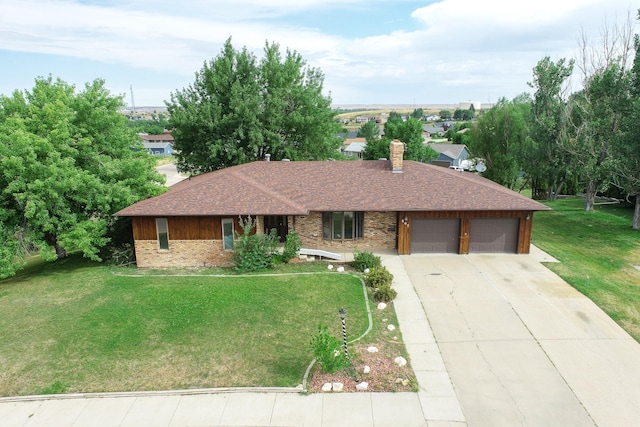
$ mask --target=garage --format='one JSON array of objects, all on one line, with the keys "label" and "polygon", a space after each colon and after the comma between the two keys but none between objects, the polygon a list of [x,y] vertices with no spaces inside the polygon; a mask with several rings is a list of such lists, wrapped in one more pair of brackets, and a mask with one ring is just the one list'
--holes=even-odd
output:
[{"label": "garage", "polygon": [[446,219],[437,218],[439,219],[413,219],[411,226],[411,253],[459,253],[460,218]]},{"label": "garage", "polygon": [[517,253],[519,230],[519,218],[471,218],[470,222],[469,245],[469,253]]}]

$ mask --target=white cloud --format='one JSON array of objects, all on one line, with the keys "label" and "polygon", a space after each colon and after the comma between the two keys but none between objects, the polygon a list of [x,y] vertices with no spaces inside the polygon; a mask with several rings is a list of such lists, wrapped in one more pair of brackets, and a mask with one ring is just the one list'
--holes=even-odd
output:
[{"label": "white cloud", "polygon": [[[582,30],[596,38],[606,20],[616,22],[630,13],[635,14],[635,6],[625,0],[541,0],[526,3],[506,0],[444,0],[417,8],[406,19],[406,29],[386,31],[384,22],[378,23],[379,33],[369,37],[347,37],[334,28],[330,35],[319,27],[311,28],[286,19],[294,13],[305,12],[312,16],[315,11],[346,6],[395,7],[398,3],[357,0],[251,0],[227,1],[186,0],[181,2],[148,0],[96,2],[25,0],[6,2],[0,15],[0,37],[2,49],[73,57],[191,77],[201,67],[203,62],[218,55],[225,40],[230,36],[236,49],[245,46],[259,57],[267,40],[300,52],[310,65],[321,68],[325,75],[325,85],[337,102],[391,102],[395,99],[441,102],[445,99],[457,99],[512,97],[527,89],[526,84],[537,61],[548,55],[555,59],[572,56],[577,48],[577,40]],[[404,4],[425,4],[415,1]]]}]

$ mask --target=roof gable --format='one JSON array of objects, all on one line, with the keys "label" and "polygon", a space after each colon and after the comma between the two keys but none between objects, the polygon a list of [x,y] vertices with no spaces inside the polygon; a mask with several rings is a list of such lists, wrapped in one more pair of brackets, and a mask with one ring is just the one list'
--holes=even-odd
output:
[{"label": "roof gable", "polygon": [[457,144],[435,143],[429,143],[428,146],[438,153],[443,154],[452,159],[458,159],[465,151],[468,155],[468,150],[465,144]]}]

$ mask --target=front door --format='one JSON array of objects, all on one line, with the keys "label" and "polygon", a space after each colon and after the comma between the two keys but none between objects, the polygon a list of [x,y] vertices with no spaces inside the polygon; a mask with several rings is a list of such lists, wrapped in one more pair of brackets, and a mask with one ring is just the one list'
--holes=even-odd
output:
[{"label": "front door", "polygon": [[267,234],[273,229],[276,229],[281,242],[285,242],[288,231],[288,216],[264,216],[264,233]]}]

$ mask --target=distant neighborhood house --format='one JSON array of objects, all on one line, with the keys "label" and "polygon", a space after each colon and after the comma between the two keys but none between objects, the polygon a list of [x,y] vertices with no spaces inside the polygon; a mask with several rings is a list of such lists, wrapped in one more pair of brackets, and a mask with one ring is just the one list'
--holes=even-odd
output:
[{"label": "distant neighborhood house", "polygon": [[438,153],[438,157],[432,161],[432,164],[439,166],[459,168],[463,168],[463,162],[469,158],[469,152],[467,147],[463,144],[432,143],[431,143],[427,145]]},{"label": "distant neighborhood house", "polygon": [[170,131],[164,131],[163,134],[156,135],[152,135],[144,133],[137,134],[142,140],[144,148],[152,155],[165,156],[171,156],[173,153],[173,149],[174,139]]},{"label": "distant neighborhood house", "polygon": [[366,138],[350,138],[345,140],[343,147],[342,146],[341,151],[345,156],[355,158],[362,158],[363,151],[366,146]]}]

